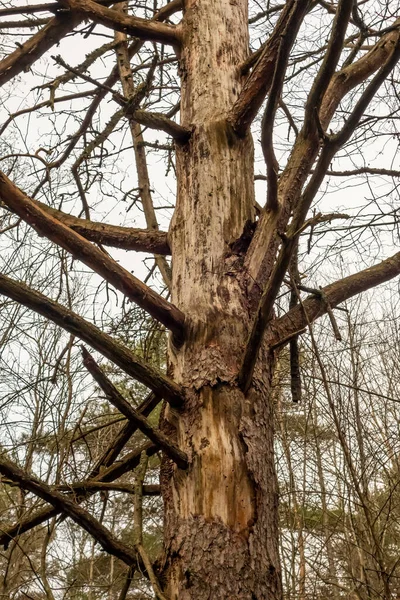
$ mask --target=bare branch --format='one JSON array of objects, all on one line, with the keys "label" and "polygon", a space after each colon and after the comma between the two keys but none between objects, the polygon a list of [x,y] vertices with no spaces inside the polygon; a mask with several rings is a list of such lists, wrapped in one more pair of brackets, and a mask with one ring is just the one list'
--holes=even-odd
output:
[{"label": "bare branch", "polygon": [[150,112],[139,109],[132,112],[127,111],[127,116],[129,116],[138,123],[150,128],[163,131],[172,137],[175,141],[183,144],[187,142],[191,135],[191,130],[180,125],[166,116],[160,113]]},{"label": "bare branch", "polygon": [[137,555],[134,549],[120,542],[96,519],[89,513],[67,497],[52,489],[46,484],[34,477],[29,475],[10,461],[0,457],[0,473],[4,476],[18,483],[19,487],[32,493],[48,502],[66,514],[91,535],[102,547],[107,552],[115,556],[130,566],[134,564],[137,559]]},{"label": "bare branch", "polygon": [[37,200],[31,199],[34,204],[53,217],[78,233],[83,237],[92,242],[103,245],[128,250],[134,250],[140,252],[156,253],[162,255],[168,255],[171,253],[167,238],[167,233],[162,231],[151,229],[140,229],[120,226],[99,222],[89,220],[73,216],[51,207]]},{"label": "bare branch", "polygon": [[274,211],[278,210],[278,176],[279,166],[275,156],[273,145],[273,129],[276,113],[281,96],[289,55],[297,34],[297,30],[293,25],[292,19],[289,16],[286,28],[281,37],[275,65],[274,72],[268,99],[262,121],[261,138],[261,145],[267,169],[267,177],[268,187],[266,209]]},{"label": "bare branch", "polygon": [[317,128],[320,126],[319,119],[319,113],[322,100],[337,66],[343,48],[343,44],[353,5],[353,0],[340,0],[338,4],[334,21],[327,49],[322,63],[307,100],[305,109],[304,126],[304,135],[308,136],[310,128]]},{"label": "bare branch", "polygon": [[299,305],[289,310],[287,314],[271,323],[270,330],[267,335],[269,346],[279,345],[281,340],[287,338],[288,342],[291,334],[303,330],[307,325],[307,320],[304,314],[305,309],[308,318],[311,323],[328,311],[328,302],[332,309],[354,296],[388,281],[394,278],[400,274],[400,252],[378,264],[342,279],[323,288],[320,296],[309,296],[303,303],[304,309]]},{"label": "bare branch", "polygon": [[0,275],[0,293],[24,305],[52,321],[61,327],[90,345],[104,356],[116,364],[129,375],[136,379],[170,402],[174,406],[182,406],[183,400],[183,393],[180,387],[152,367],[146,364],[128,349],[118,343],[111,337],[78,315],[36,291],[3,275]]},{"label": "bare branch", "polygon": [[[239,376],[239,383],[242,389],[246,392],[250,386],[253,372],[266,327],[271,318],[274,303],[297,243],[298,236],[306,218],[307,213],[327,171],[333,157],[337,151],[349,138],[355,129],[363,113],[381,85],[400,58],[400,35],[396,43],[390,42],[394,46],[393,51],[386,62],[368,85],[360,98],[343,128],[337,135],[333,136],[327,141],[322,151],[316,168],[297,206],[287,235],[283,236],[282,246],[271,275],[261,297],[250,335],[247,344]],[[330,303],[327,299],[326,304],[328,312]]]},{"label": "bare branch", "polygon": [[[46,507],[32,515],[20,520],[14,525],[2,531],[0,535],[0,545],[3,545],[6,549],[11,540],[15,537],[21,535],[48,520],[61,513],[62,507]],[[157,451],[156,447],[150,443],[146,443],[145,445],[130,453],[120,461],[101,473],[95,481],[106,482],[113,481],[134,468],[138,465],[143,451],[146,451],[149,457]],[[77,503],[83,502],[94,490],[86,489],[83,485],[82,493],[78,495],[78,490],[74,490]]]},{"label": "bare branch", "polygon": [[72,14],[80,14],[81,18],[85,17],[112,29],[120,31],[141,39],[160,42],[166,44],[179,45],[180,41],[180,31],[178,27],[171,25],[160,23],[132,16],[126,15],[118,11],[104,7],[91,0],[62,0],[61,4],[71,9]]},{"label": "bare branch", "polygon": [[[144,139],[140,125],[136,121],[130,120],[130,127],[133,142],[135,157],[136,169],[141,200],[146,221],[146,226],[152,230],[158,230],[159,228],[152,198],[150,182],[147,163],[146,152],[144,145]],[[132,68],[130,64],[128,51],[127,36],[119,32],[115,32],[116,50],[116,55],[122,89],[126,98],[130,99],[135,95],[135,89]],[[166,285],[169,291],[171,290],[171,284],[172,276],[171,269],[164,256],[155,253],[155,261]],[[126,8],[127,1],[118,5],[122,10]]]},{"label": "bare branch", "polygon": [[[252,241],[247,252],[245,262],[249,272],[250,294],[258,301],[266,283],[270,278],[273,267],[272,257],[276,255],[280,240],[276,233],[285,231],[293,208],[298,205],[304,185],[311,171],[320,147],[319,132],[314,131],[305,137],[303,129],[298,136],[287,164],[279,179],[278,196],[280,207],[279,215],[267,211],[262,214]],[[391,56],[399,35],[398,28],[400,19],[395,22],[392,29],[382,37],[374,47],[357,61],[341,70],[333,76],[322,101],[319,117],[322,129],[326,129],[339,103],[348,92],[370,76],[384,65]],[[324,167],[326,173],[330,164]]]},{"label": "bare branch", "polygon": [[241,92],[228,117],[229,122],[237,133],[242,136],[246,133],[260,108],[271,85],[275,68],[281,35],[288,35],[287,42],[291,47],[309,6],[309,0],[289,0],[285,5],[273,32],[267,42],[252,72],[245,83]]},{"label": "bare branch", "polygon": [[[136,425],[129,421],[128,421],[120,430],[115,438],[103,453],[92,468],[88,477],[88,479],[101,478],[100,472],[105,468],[110,467],[117,458],[120,453],[137,429]],[[146,417],[152,412],[157,405],[161,402],[162,398],[151,392],[137,408],[137,412]]]},{"label": "bare branch", "polygon": [[188,459],[185,453],[171,443],[165,435],[159,430],[153,428],[147,419],[132,407],[130,403],[123,397],[112,383],[104,374],[88,351],[82,346],[82,352],[84,365],[104,392],[111,403],[123,414],[158,447],[182,469],[187,469],[188,465]]},{"label": "bare branch", "polygon": [[391,54],[399,36],[400,18],[394,22],[393,26],[389,32],[382,36],[375,46],[365,54],[357,61],[345,67],[333,75],[321,105],[320,114],[320,120],[323,127],[327,127],[339,103],[348,92],[364,81],[384,64],[388,59]]},{"label": "bare branch", "polygon": [[0,198],[6,205],[40,233],[72,254],[103,277],[129,298],[162,323],[173,332],[177,340],[182,339],[183,332],[184,316],[178,309],[160,296],[122,267],[114,260],[77,233],[41,209],[38,205],[33,202],[2,173],[0,173]]},{"label": "bare branch", "polygon": [[[57,490],[65,492],[73,492],[80,495],[85,492],[104,491],[116,491],[130,494],[134,494],[135,490],[135,486],[131,484],[119,483],[114,483],[100,482],[87,480],[87,481],[76,482],[69,484],[60,484],[56,486]],[[159,484],[149,484],[143,486],[143,495],[152,496],[159,496],[161,492]]]},{"label": "bare branch", "polygon": [[0,62],[0,87],[23,71],[28,70],[34,62],[40,58],[45,52],[58,43],[71,31],[79,24],[83,17],[77,14],[58,14],[47,23],[42,29]]}]

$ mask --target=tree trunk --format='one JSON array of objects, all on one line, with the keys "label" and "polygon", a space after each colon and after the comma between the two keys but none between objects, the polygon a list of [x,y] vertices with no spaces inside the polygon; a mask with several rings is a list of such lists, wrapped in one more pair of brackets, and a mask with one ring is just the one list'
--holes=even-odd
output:
[{"label": "tree trunk", "polygon": [[189,455],[192,464],[186,473],[168,464],[164,464],[162,476],[165,517],[166,556],[163,571],[168,596],[173,600],[206,599],[280,599],[281,591],[278,551],[276,483],[273,459],[273,418],[269,391],[273,366],[271,357],[265,349],[251,391],[244,397],[236,381],[249,329],[250,318],[243,266],[243,253],[250,239],[254,218],[253,149],[251,137],[239,138],[226,124],[227,113],[240,92],[243,82],[238,67],[248,56],[247,0],[186,0],[183,29],[185,43],[180,63],[182,81],[181,124],[194,130],[190,142],[177,149],[178,198],[170,238],[173,260],[173,303],[186,314],[186,343],[180,348],[171,347],[169,354],[170,374],[186,391],[186,407],[175,423],[173,414],[167,412],[166,419],[176,425],[179,446]]}]

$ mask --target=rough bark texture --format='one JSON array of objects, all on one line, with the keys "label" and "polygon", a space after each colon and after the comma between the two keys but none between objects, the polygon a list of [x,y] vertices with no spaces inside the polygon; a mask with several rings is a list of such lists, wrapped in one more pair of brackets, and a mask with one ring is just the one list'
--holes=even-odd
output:
[{"label": "rough bark texture", "polygon": [[276,488],[273,462],[272,411],[268,397],[272,364],[268,356],[247,398],[239,389],[236,381],[250,320],[243,274],[242,255],[251,237],[254,199],[253,180],[253,150],[250,136],[239,138],[227,124],[228,113],[241,91],[244,81],[238,68],[246,58],[248,50],[246,0],[188,0],[185,4],[183,31],[183,51],[180,64],[182,81],[181,117],[183,126],[193,128],[191,140],[177,150],[178,190],[177,206],[170,233],[173,261],[173,301],[186,315],[187,340],[181,348],[170,349],[170,370],[173,377],[186,391],[186,404],[176,424],[167,410],[166,420],[177,426],[177,445],[188,454],[191,465],[186,473],[166,462],[162,474],[163,495],[166,509],[165,529],[167,557],[162,570],[170,600],[201,600],[206,598],[275,599],[280,597],[279,564],[276,542]]}]

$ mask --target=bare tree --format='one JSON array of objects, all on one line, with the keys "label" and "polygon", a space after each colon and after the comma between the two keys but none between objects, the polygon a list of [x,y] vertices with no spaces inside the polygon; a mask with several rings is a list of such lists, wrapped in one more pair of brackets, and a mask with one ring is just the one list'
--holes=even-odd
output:
[{"label": "bare tree", "polygon": [[[43,5],[5,6],[0,12],[3,23],[5,39],[0,78],[9,112],[2,126],[0,197],[4,211],[4,255],[0,286],[10,327],[5,343],[15,330],[14,302],[41,316],[40,324],[51,322],[68,333],[58,360],[53,352],[51,375],[47,361],[43,378],[66,381],[65,410],[55,429],[57,459],[48,459],[46,477],[37,462],[8,452],[0,458],[0,473],[26,494],[41,499],[40,508],[15,515],[15,523],[2,527],[1,542],[6,545],[46,521],[50,522],[38,573],[47,598],[53,594],[45,573],[46,554],[55,517],[72,519],[128,570],[122,594],[126,595],[135,570],[145,573],[155,597],[185,600],[209,598],[282,599],[272,381],[281,350],[290,342],[292,392],[299,401],[299,335],[326,313],[337,340],[341,335],[333,309],[347,300],[400,274],[400,254],[385,254],[390,234],[396,235],[396,170],[389,168],[398,151],[390,148],[399,114],[397,84],[400,53],[398,6],[391,3],[339,0],[338,4],[293,0],[264,6],[244,0],[174,0],[160,8],[155,3],[64,0]],[[73,382],[72,366],[83,342],[83,363],[97,390],[110,404],[114,427],[117,410],[126,420],[115,437],[97,456],[89,456],[90,467],[82,469],[83,451],[75,456],[69,432],[74,440],[89,398],[89,375],[82,392]],[[166,372],[156,367],[110,323],[126,322],[127,302],[136,304],[169,333]],[[142,509],[147,458],[162,453],[160,484],[164,508],[164,552],[154,565],[143,541]],[[135,525],[128,541],[88,499],[137,466],[134,490]],[[368,483],[356,473],[345,435],[339,435],[348,477],[363,505],[370,544],[377,559],[384,597],[389,597],[387,565],[367,503]],[[299,499],[294,479],[288,489],[301,535],[301,583],[298,597],[306,598],[306,559]],[[339,196],[355,175],[363,177],[370,195],[362,206]],[[151,253],[162,280],[151,265],[148,275],[135,276],[134,251]],[[254,164],[262,155],[265,166],[266,202],[255,196]],[[151,392],[135,405],[129,394],[129,377]],[[158,164],[152,154],[162,152],[167,162],[167,175],[152,176]],[[382,163],[371,166],[366,147],[372,139]],[[149,440],[128,450],[127,444],[137,430]],[[163,399],[165,403],[159,425],[148,416]],[[332,269],[339,245],[348,266]],[[363,471],[362,429],[357,429],[359,467]],[[174,175],[176,196],[163,201]],[[327,210],[326,191],[340,191]],[[71,64],[78,41],[84,59]],[[36,398],[39,408],[47,392],[38,388]],[[386,202],[379,197],[381,177],[385,182]],[[107,359],[106,369],[86,346]],[[28,96],[20,108],[15,105],[17,93]],[[283,444],[285,457],[290,463],[290,446]],[[88,571],[93,581],[94,554]],[[143,210],[143,228],[135,226]],[[344,234],[336,219],[346,220]],[[330,570],[332,586],[338,574]],[[330,284],[320,285],[333,272]],[[316,275],[323,261],[324,275]],[[57,461],[56,475],[50,461]]]}]

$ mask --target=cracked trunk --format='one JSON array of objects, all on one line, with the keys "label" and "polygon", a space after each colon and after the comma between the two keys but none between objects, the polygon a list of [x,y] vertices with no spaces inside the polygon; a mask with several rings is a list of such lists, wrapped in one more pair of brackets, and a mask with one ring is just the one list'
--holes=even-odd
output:
[{"label": "cracked trunk", "polygon": [[276,486],[273,459],[273,420],[269,389],[273,365],[266,348],[256,372],[253,386],[246,398],[237,386],[236,379],[250,324],[249,305],[246,293],[243,253],[254,222],[253,151],[251,137],[239,138],[226,126],[226,115],[244,84],[237,68],[248,54],[247,0],[186,0],[184,15],[184,50],[180,60],[182,83],[181,123],[194,129],[190,142],[177,150],[178,200],[170,234],[173,262],[173,303],[187,315],[188,337],[183,347],[170,349],[168,365],[175,380],[185,387],[187,395],[185,410],[175,422],[173,412],[167,412],[165,421],[177,427],[177,442],[193,461],[187,473],[165,462],[162,475],[163,494],[165,505],[165,530],[166,552],[163,575],[170,600],[235,599],[279,599],[281,594],[278,547]]}]

